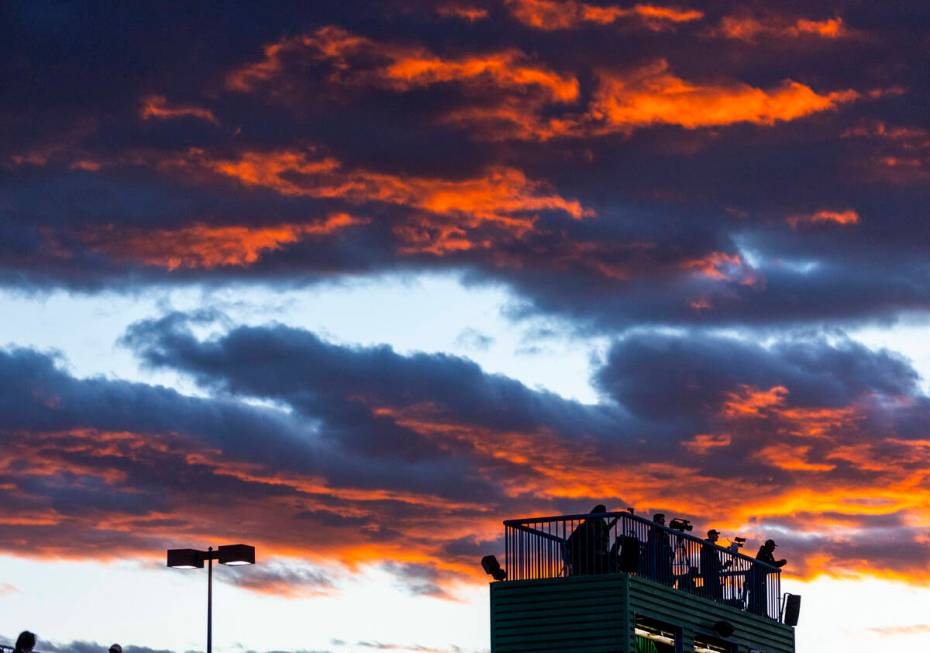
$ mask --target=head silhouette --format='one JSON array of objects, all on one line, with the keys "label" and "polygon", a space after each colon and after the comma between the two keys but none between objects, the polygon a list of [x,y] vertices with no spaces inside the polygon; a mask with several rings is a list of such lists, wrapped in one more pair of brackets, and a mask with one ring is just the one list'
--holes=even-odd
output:
[{"label": "head silhouette", "polygon": [[665,514],[663,513],[655,513],[653,516],[653,522],[662,525],[666,524],[665,523]]},{"label": "head silhouette", "polygon": [[594,513],[602,513],[607,512],[606,506],[603,504],[598,504],[589,512]]},{"label": "head silhouette", "polygon": [[18,635],[15,645],[16,651],[28,652],[32,651],[36,643],[36,635],[28,631],[23,631]]}]

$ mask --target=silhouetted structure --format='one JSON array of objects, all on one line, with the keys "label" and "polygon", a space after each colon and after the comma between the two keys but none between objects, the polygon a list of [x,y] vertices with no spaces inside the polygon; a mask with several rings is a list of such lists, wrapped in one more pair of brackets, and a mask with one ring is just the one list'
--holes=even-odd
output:
[{"label": "silhouetted structure", "polygon": [[655,515],[653,522],[628,512],[608,512],[598,505],[588,514],[511,520],[505,521],[505,581],[491,583],[491,653],[562,652],[632,653],[647,650],[665,653],[747,653],[753,650],[768,653],[794,653],[794,630],[781,619],[780,566],[741,554],[737,545],[727,549],[717,545],[718,534],[713,528],[703,540],[690,534],[687,520],[673,520],[678,528],[666,527],[664,515]]}]

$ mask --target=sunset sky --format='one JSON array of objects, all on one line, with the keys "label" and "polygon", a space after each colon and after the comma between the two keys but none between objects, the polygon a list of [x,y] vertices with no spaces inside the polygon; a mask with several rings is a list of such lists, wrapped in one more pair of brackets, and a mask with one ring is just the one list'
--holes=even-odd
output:
[{"label": "sunset sky", "polygon": [[165,569],[165,549],[243,542],[257,546],[258,565],[216,573],[214,643],[218,653],[323,652],[478,653],[489,649],[488,588],[478,559],[502,551],[503,518],[584,512],[597,503],[690,518],[697,528],[747,537],[751,554],[770,536],[788,560],[782,587],[804,596],[797,636],[799,653],[930,648],[930,111],[930,5],[924,2],[511,0],[247,2],[23,2],[0,3],[0,644],[33,629],[41,651],[92,653],[118,640],[131,653],[204,650],[206,572]]}]

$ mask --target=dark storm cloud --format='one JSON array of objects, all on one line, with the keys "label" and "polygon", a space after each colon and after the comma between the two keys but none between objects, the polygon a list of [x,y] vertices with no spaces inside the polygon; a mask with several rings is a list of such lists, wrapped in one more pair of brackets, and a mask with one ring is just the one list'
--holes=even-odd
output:
[{"label": "dark storm cloud", "polygon": [[925,227],[930,131],[924,107],[930,86],[917,63],[926,51],[927,10],[918,4],[748,3],[654,4],[656,11],[606,2],[552,2],[517,0],[481,3],[321,3],[232,8],[47,4],[4,6],[4,23],[12,34],[0,44],[6,92],[0,99],[0,283],[37,289],[65,286],[89,291],[168,282],[234,283],[243,279],[310,283],[335,275],[452,268],[513,289],[525,311],[554,313],[605,331],[641,323],[778,326],[867,320],[926,309],[929,300]]},{"label": "dark storm cloud", "polygon": [[[198,341],[178,315],[135,325],[126,338],[148,363],[186,372],[213,391],[280,402],[309,417],[322,420],[329,437],[372,459],[408,458],[428,467],[447,454],[487,472],[511,495],[501,506],[524,502],[549,497],[560,509],[581,509],[567,497],[609,495],[622,502],[665,508],[759,530],[780,528],[780,520],[802,509],[813,515],[806,523],[816,532],[819,517],[834,525],[844,514],[860,534],[855,547],[837,544],[836,536],[814,549],[853,566],[859,547],[881,548],[885,515],[896,515],[903,551],[892,567],[922,568],[918,554],[924,547],[910,522],[927,499],[913,487],[924,483],[928,449],[919,421],[930,409],[912,368],[900,357],[841,339],[832,344],[819,338],[784,340],[767,347],[728,337],[632,335],[616,343],[594,380],[606,399],[600,406],[580,406],[483,372],[463,359],[419,354],[403,357],[386,348],[347,349],[327,344],[310,333],[279,326],[234,329],[218,340]],[[460,538],[442,545],[450,553],[475,549]],[[861,510],[871,502],[883,507],[874,514]],[[628,474],[634,463],[641,472]]]},{"label": "dark storm cloud", "polygon": [[[124,339],[146,364],[187,374],[214,397],[194,399],[163,388],[97,378],[76,379],[37,351],[9,350],[0,354],[0,430],[7,455],[0,477],[7,523],[1,547],[21,552],[43,541],[42,553],[96,557],[203,540],[204,534],[249,541],[287,556],[303,550],[310,563],[384,563],[416,593],[450,593],[455,580],[476,574],[475,555],[494,550],[501,517],[530,513],[583,512],[596,502],[664,510],[753,536],[791,531],[781,543],[805,576],[830,568],[925,576],[925,546],[916,521],[926,508],[928,445],[923,427],[930,407],[912,368],[896,356],[839,339],[784,339],[766,347],[733,338],[636,334],[616,342],[594,379],[604,401],[592,407],[528,388],[506,377],[487,374],[469,360],[438,354],[399,355],[387,347],[348,347],[331,344],[309,332],[277,325],[232,328],[211,339],[196,338],[191,327],[219,317],[207,314],[175,315],[134,324]],[[257,591],[327,591],[328,576],[318,568],[267,567],[269,574],[242,580]],[[191,521],[191,492],[196,492],[199,517]],[[826,560],[828,565],[810,569],[803,560]],[[256,398],[279,409],[255,407]],[[895,545],[885,548],[891,528]]]}]

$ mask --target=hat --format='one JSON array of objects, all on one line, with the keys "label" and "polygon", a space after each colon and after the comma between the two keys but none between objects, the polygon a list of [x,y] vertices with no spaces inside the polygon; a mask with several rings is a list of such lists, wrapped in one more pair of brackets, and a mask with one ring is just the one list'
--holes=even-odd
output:
[{"label": "hat", "polygon": [[117,643],[113,643],[109,648],[109,653],[122,653],[122,648],[120,644]]},{"label": "hat", "polygon": [[720,535],[719,531],[715,529],[711,529],[707,531],[707,536],[709,537],[713,535]]},{"label": "hat", "polygon": [[774,548],[777,546],[774,540],[770,539],[769,539],[765,541],[765,546]]}]

